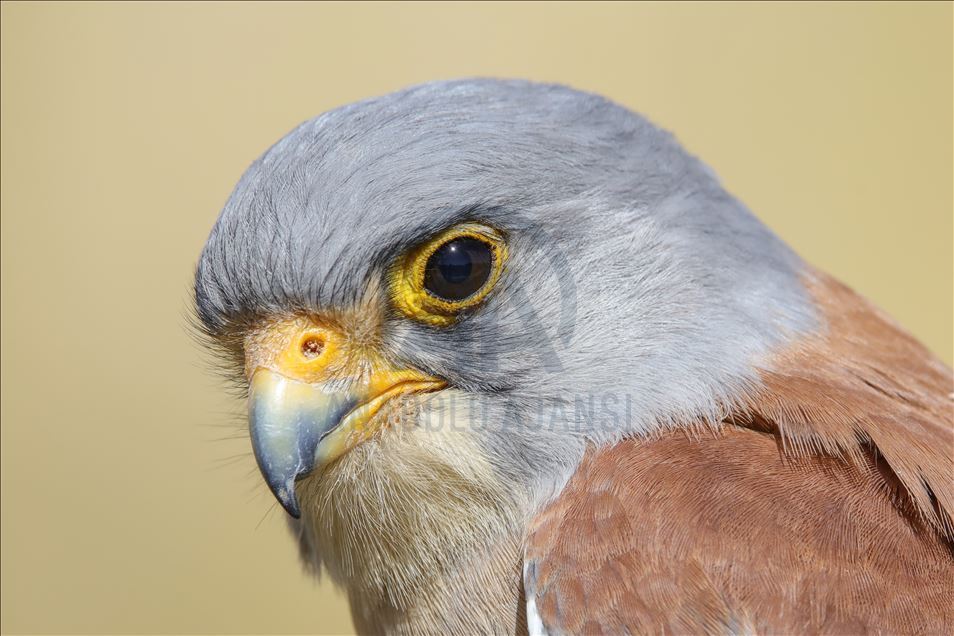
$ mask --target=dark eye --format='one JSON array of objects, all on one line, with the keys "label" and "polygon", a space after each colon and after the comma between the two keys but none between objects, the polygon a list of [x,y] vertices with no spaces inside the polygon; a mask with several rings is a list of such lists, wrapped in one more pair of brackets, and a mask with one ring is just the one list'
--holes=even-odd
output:
[{"label": "dark eye", "polygon": [[425,267],[424,278],[424,287],[428,293],[443,300],[456,302],[468,298],[480,290],[490,277],[493,269],[493,249],[488,243],[471,237],[462,237],[447,242],[436,249],[429,257]]}]

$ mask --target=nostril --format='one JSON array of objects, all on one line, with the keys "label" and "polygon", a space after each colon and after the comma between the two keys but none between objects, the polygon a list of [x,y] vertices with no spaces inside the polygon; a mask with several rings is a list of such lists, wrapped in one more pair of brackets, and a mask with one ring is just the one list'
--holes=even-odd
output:
[{"label": "nostril", "polygon": [[318,357],[324,349],[325,345],[324,339],[320,336],[314,335],[309,335],[302,340],[301,345],[301,352],[306,359],[312,359]]}]

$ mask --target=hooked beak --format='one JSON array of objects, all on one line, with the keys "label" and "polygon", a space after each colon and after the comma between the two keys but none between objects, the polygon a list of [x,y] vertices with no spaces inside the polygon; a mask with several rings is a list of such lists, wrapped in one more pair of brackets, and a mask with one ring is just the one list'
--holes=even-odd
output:
[{"label": "hooked beak", "polygon": [[[347,349],[341,333],[310,324],[298,333],[284,325],[278,331],[292,332],[287,344],[267,365],[254,367],[250,383],[248,410],[250,434],[256,461],[268,486],[290,516],[300,518],[300,509],[295,493],[296,480],[333,461],[358,444],[372,437],[382,426],[378,413],[392,398],[408,394],[435,391],[445,387],[445,382],[413,370],[396,370],[367,352],[345,365]],[[263,349],[269,352],[276,351],[273,344],[265,347],[249,347],[253,357]],[[316,341],[321,343],[320,349],[313,345]]]}]

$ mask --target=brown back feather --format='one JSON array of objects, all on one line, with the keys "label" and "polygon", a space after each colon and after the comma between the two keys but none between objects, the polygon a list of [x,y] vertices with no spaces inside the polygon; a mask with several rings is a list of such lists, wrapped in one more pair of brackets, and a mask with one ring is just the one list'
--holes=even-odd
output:
[{"label": "brown back feather", "polygon": [[765,389],[746,401],[737,421],[778,429],[789,456],[800,457],[819,452],[862,460],[873,453],[885,460],[920,513],[949,537],[954,536],[950,514],[954,509],[954,382],[951,370],[875,306],[839,282],[822,274],[814,274],[807,284],[827,322],[827,329],[814,337],[802,340],[777,357],[761,375]]},{"label": "brown back feather", "polygon": [[954,629],[954,556],[952,552],[950,511],[954,509],[954,426],[950,394],[954,387],[951,371],[877,309],[842,285],[823,275],[813,275],[809,285],[827,321],[827,329],[781,353],[762,373],[764,389],[746,398],[722,427],[701,436],[672,431],[652,439],[629,439],[611,448],[591,451],[562,493],[533,521],[527,547],[530,584],[541,618],[551,632],[589,633],[652,632],[685,633],[738,631],[858,633],[951,633]]}]

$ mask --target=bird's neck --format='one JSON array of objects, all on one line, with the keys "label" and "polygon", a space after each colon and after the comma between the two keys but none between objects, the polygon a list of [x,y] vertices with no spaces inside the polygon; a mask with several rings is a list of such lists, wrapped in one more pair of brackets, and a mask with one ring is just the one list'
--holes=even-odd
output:
[{"label": "bird's neck", "polygon": [[435,572],[434,576],[422,580],[409,606],[397,607],[388,598],[367,596],[360,585],[348,589],[350,605],[355,626],[359,633],[392,634],[479,634],[492,633],[525,634],[527,629],[522,579],[523,542],[512,536],[503,539],[498,544],[487,547],[474,547],[473,552],[463,560],[460,566],[446,573]]}]

